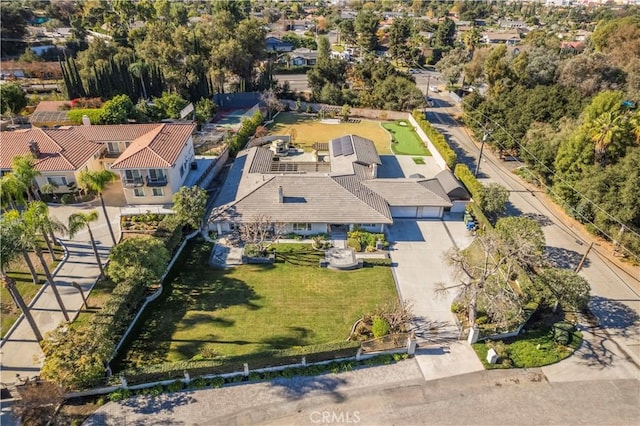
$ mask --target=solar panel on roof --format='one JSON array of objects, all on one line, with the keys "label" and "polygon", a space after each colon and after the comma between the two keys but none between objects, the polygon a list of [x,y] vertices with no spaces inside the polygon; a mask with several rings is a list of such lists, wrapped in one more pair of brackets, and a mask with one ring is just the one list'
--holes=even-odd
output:
[{"label": "solar panel on roof", "polygon": [[333,156],[339,156],[343,154],[342,149],[341,139],[335,139],[331,141]]},{"label": "solar panel on roof", "polygon": [[349,137],[345,137],[341,139],[342,151],[343,155],[345,155],[345,156],[354,154],[354,150],[352,142],[350,138]]}]

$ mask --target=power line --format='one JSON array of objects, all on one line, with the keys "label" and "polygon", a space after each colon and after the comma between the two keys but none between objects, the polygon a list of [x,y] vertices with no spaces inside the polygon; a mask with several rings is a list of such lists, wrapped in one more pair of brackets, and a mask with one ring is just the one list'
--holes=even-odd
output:
[{"label": "power line", "polygon": [[[463,100],[463,103],[470,108],[480,113],[483,117],[492,123],[498,125],[509,138],[521,149],[525,152],[538,163],[542,165],[545,169],[549,171],[552,176],[572,190],[576,194],[604,213],[615,222],[621,225],[632,234],[640,238],[640,234],[636,232],[628,225],[610,214],[605,210],[565,181],[564,179],[560,178],[556,172],[551,169],[522,145],[518,143],[516,139],[499,123],[495,119],[490,117],[473,107]],[[603,235],[613,241],[617,239],[610,235],[573,207],[567,206],[569,210],[585,222],[590,224]],[[632,250],[618,243],[620,247],[635,257],[640,259],[640,255],[636,253]],[[543,182],[539,183],[552,194],[559,197],[559,194]],[[502,149],[506,149],[506,147],[494,138],[494,142]],[[483,123],[473,117],[467,116],[479,125],[483,126]],[[523,163],[519,160],[517,160],[519,164]]]}]

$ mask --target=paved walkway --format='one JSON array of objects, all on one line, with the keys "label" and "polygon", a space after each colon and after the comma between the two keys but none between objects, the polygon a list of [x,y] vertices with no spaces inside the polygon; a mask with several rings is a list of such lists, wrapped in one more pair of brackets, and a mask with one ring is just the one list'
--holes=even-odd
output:
[{"label": "paved walkway", "polygon": [[[75,236],[74,240],[60,238],[68,253],[67,258],[60,264],[54,277],[55,284],[72,319],[78,314],[83,304],[81,294],[71,285],[72,281],[78,282],[87,296],[100,274],[90,242],[88,233],[86,230]],[[17,382],[18,376],[22,379],[39,375],[43,359],[43,353],[27,321],[21,316],[2,342],[0,349],[0,383],[11,384]],[[57,327],[64,319],[51,287],[46,284],[31,302],[31,311],[40,330],[43,335]],[[50,206],[50,214],[64,223],[68,223],[68,216],[75,212],[98,209],[99,219],[92,227],[103,263],[107,260],[110,249],[113,245],[101,207],[97,205],[86,204],[71,206]],[[108,207],[109,217],[113,225],[116,238],[119,238],[119,207]]]}]

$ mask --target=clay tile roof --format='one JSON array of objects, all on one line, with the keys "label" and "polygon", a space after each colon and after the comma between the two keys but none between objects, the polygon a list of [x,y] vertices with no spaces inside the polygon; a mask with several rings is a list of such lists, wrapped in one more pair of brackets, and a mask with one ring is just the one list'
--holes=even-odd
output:
[{"label": "clay tile roof", "polygon": [[77,133],[74,127],[62,129],[47,129],[33,128],[25,130],[9,132],[2,132],[0,139],[0,169],[7,170],[11,169],[11,161],[14,157],[30,154],[29,142],[35,141],[40,152],[35,161],[36,169],[41,172],[50,171],[75,171],[84,165],[92,156],[101,151],[103,147],[87,140]]},{"label": "clay tile roof", "polygon": [[173,167],[183,148],[195,128],[195,124],[161,124],[144,134],[135,139],[132,144],[128,147],[112,165],[111,169],[163,168]]},{"label": "clay tile roof", "polygon": [[132,124],[102,125],[80,126],[76,127],[80,133],[88,140],[95,142],[133,141],[156,128],[162,126],[162,124],[156,123],[150,124]]}]

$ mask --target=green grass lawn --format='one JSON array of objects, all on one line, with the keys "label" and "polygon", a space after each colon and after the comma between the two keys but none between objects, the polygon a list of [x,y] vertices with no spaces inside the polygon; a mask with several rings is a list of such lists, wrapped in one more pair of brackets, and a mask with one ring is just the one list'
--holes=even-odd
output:
[{"label": "green grass lawn", "polygon": [[197,355],[209,357],[213,355],[232,356],[251,354],[268,350],[342,341],[348,337],[351,327],[358,318],[378,305],[398,299],[389,266],[373,266],[354,271],[342,272],[319,268],[318,261],[322,254],[305,244],[278,244],[277,262],[273,265],[246,265],[224,270],[215,269],[207,265],[211,249],[210,244],[192,242],[188,244],[167,281],[163,296],[149,306],[140,320],[141,326],[135,331],[129,344],[123,349],[116,370],[166,362],[188,360]]},{"label": "green grass lawn", "polygon": [[[20,256],[9,266],[7,275],[15,280],[17,289],[22,296],[26,304],[28,305],[41,288],[42,284],[34,284],[27,265],[22,256]],[[0,287],[0,294],[1,335],[4,336],[19,317],[21,313],[18,307],[16,306],[9,293],[4,287]],[[46,281],[43,269],[38,259],[34,253],[30,253],[30,258],[35,268],[41,283]],[[53,261],[43,242],[43,254],[52,274],[60,261]],[[61,246],[54,246],[54,251],[58,259],[62,258],[64,254]]]},{"label": "green grass lawn", "polygon": [[[416,133],[413,127],[406,120],[399,120],[392,123],[384,123],[383,126],[392,136],[395,143],[392,143],[392,150],[397,155],[420,155],[427,156],[431,154],[420,138]],[[400,123],[405,123],[405,125],[401,125]]]},{"label": "green grass lawn", "polygon": [[335,138],[349,134],[354,134],[369,139],[373,141],[379,154],[390,154],[390,138],[388,133],[380,125],[380,121],[366,120],[362,120],[358,123],[324,124],[310,116],[289,112],[282,112],[276,118],[274,123],[269,126],[269,135],[289,135],[292,129],[295,129],[296,135],[294,143],[301,146],[306,150],[311,150],[313,143],[318,142],[325,143]]},{"label": "green grass lawn", "polygon": [[506,350],[510,361],[505,362],[505,359],[499,359],[497,364],[489,364],[487,361],[487,353],[490,347],[488,343],[482,342],[471,345],[486,369],[515,368],[528,368],[539,367],[555,363],[570,356],[580,345],[582,341],[582,334],[578,331],[573,331],[571,342],[566,346],[560,345],[554,341],[550,329],[541,329],[543,330],[530,331],[525,334],[514,339],[509,339],[505,340]]}]

